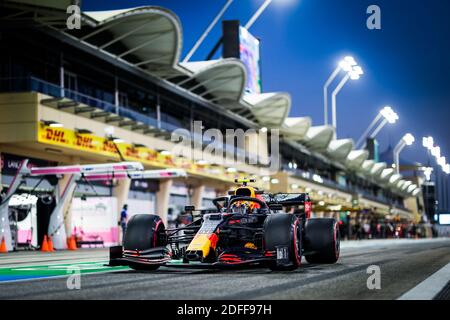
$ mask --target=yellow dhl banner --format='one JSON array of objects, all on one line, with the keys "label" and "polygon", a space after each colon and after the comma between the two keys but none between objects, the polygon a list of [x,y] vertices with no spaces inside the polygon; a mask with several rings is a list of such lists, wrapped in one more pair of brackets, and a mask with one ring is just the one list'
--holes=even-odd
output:
[{"label": "yellow dhl banner", "polygon": [[203,165],[197,164],[189,159],[178,157],[174,157],[171,155],[164,155],[157,151],[146,147],[135,147],[131,144],[125,143],[119,143],[115,144],[107,139],[89,134],[78,134],[72,130],[64,128],[53,128],[40,123],[38,131],[38,142],[71,149],[103,155],[120,159],[116,146],[125,159],[129,161],[138,161],[150,166],[162,168],[180,168],[191,174],[204,176],[229,182],[246,177],[245,173],[233,173],[227,172],[226,168],[214,165]]}]

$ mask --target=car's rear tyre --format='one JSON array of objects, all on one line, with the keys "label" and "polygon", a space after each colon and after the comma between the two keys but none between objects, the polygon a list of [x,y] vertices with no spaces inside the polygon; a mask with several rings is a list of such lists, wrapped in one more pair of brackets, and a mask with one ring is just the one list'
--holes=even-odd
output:
[{"label": "car's rear tyre", "polygon": [[315,264],[329,264],[336,263],[339,258],[340,252],[340,237],[338,225],[335,219],[329,218],[311,218],[306,221],[305,230],[305,251],[311,254],[305,254],[305,258],[307,262]]},{"label": "car's rear tyre", "polygon": [[288,253],[289,264],[285,265],[280,265],[275,261],[269,263],[269,268],[274,271],[287,270],[295,270],[300,266],[302,253],[302,225],[299,219],[294,214],[284,214],[280,213],[269,215],[266,219],[264,225],[264,238],[265,250],[270,251],[277,251],[277,247],[287,247]]},{"label": "car's rear tyre", "polygon": [[[159,216],[146,214],[138,214],[131,217],[128,223],[124,238],[124,242],[123,246],[125,250],[141,251],[151,249],[157,247],[165,246],[166,244],[165,227],[163,222]],[[155,270],[159,268],[159,265],[152,265],[133,263],[128,264],[132,269],[139,270]]]}]

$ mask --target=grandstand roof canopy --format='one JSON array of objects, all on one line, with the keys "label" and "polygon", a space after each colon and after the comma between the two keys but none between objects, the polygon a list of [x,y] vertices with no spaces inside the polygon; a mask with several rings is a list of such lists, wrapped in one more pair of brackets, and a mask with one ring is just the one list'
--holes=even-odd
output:
[{"label": "grandstand roof canopy", "polygon": [[213,102],[221,104],[225,106],[239,102],[243,94],[246,81],[246,72],[244,64],[239,59],[230,58],[226,59],[207,61],[182,63],[181,65],[192,74],[177,83],[177,84],[198,95]]},{"label": "grandstand roof canopy", "polygon": [[362,165],[362,168],[361,168],[364,173],[369,174],[370,174],[370,172],[375,163],[375,161],[373,160],[365,160]]},{"label": "grandstand roof canopy", "polygon": [[408,180],[405,180],[405,181],[401,187],[400,189],[405,192],[406,190],[407,192],[408,187],[413,184],[412,183],[412,182]]},{"label": "grandstand roof canopy", "polygon": [[379,162],[374,164],[370,172],[372,176],[376,177],[380,176],[382,172],[387,166],[388,165],[384,162]]},{"label": "grandstand roof canopy", "polygon": [[286,118],[289,113],[291,106],[291,99],[289,93],[278,93],[249,94],[244,96],[244,100],[252,106],[251,111],[254,116],[261,125],[266,127],[273,128],[280,128],[284,123]]},{"label": "grandstand roof canopy", "polygon": [[183,74],[183,70],[178,66],[182,45],[182,35],[181,24],[177,16],[167,9],[151,6],[144,6],[135,8],[105,11],[86,12],[82,13],[97,23],[93,28],[80,36],[80,40],[84,41],[116,57],[124,60],[135,66],[158,76],[164,77]]},{"label": "grandstand roof canopy", "polygon": [[326,152],[329,157],[335,160],[342,160],[346,159],[349,154],[352,150],[354,144],[352,139],[341,139],[337,140],[332,140],[328,146]]},{"label": "grandstand roof canopy", "polygon": [[388,182],[390,177],[395,173],[395,170],[391,168],[385,168],[381,173],[379,177],[383,182]]},{"label": "grandstand roof canopy", "polygon": [[398,174],[393,174],[389,179],[389,184],[393,185],[394,186],[402,179],[402,175]]},{"label": "grandstand roof canopy", "polygon": [[410,193],[412,193],[417,187],[417,185],[416,184],[412,184],[407,188],[407,192]]},{"label": "grandstand roof canopy", "polygon": [[290,117],[285,119],[283,126],[280,128],[280,132],[284,135],[284,137],[288,139],[297,141],[303,138],[306,134],[308,130],[311,126],[311,118],[307,117]]},{"label": "grandstand roof canopy", "polygon": [[164,78],[187,90],[205,99],[229,109],[245,109],[249,103],[251,111],[250,115],[262,126],[277,128],[281,127],[290,110],[291,100],[288,93],[276,93],[254,94],[248,95],[243,99],[247,73],[244,64],[238,59],[231,58],[208,61],[203,61],[179,63],[182,44],[182,34],[180,21],[174,13],[161,7],[147,6],[128,9],[92,12],[83,13],[97,23],[88,34],[82,35],[80,39],[108,53],[158,77]]},{"label": "grandstand roof canopy", "polygon": [[309,128],[304,138],[301,139],[301,140],[305,146],[314,151],[325,151],[330,143],[333,137],[334,133],[334,128],[331,126],[314,126]]},{"label": "grandstand roof canopy", "polygon": [[367,150],[352,150],[347,157],[346,162],[347,167],[354,170],[360,169],[364,161],[368,158],[369,154]]}]

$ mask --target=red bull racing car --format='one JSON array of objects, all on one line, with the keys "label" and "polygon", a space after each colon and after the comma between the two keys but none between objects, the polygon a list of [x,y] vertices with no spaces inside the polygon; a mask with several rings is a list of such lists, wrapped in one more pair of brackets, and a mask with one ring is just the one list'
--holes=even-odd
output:
[{"label": "red bull racing car", "polygon": [[156,215],[142,214],[134,215],[128,223],[123,245],[110,248],[110,266],[126,265],[136,270],[157,270],[160,266],[175,267],[206,268],[217,268],[247,266],[266,266],[273,270],[294,270],[301,264],[302,256],[310,263],[334,263],[338,260],[340,251],[340,238],[337,222],[330,218],[310,218],[312,206],[308,193],[289,193],[269,194],[247,184],[254,180],[239,180],[240,186],[226,196],[214,199],[215,210],[198,211],[192,206],[185,207],[187,214],[192,215],[192,223],[176,228],[166,228],[160,217]]}]

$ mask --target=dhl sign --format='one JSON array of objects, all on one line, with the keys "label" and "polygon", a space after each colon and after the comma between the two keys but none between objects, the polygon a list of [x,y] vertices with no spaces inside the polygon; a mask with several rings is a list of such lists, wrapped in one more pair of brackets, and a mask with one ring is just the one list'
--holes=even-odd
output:
[{"label": "dhl sign", "polygon": [[224,167],[207,165],[199,165],[188,159],[169,155],[164,155],[155,150],[144,147],[135,148],[132,144],[122,143],[115,144],[107,139],[89,134],[79,134],[72,130],[64,128],[54,128],[40,123],[38,130],[38,142],[40,143],[53,145],[91,153],[99,154],[119,159],[119,155],[116,148],[116,144],[120,152],[127,161],[138,161],[151,166],[163,168],[178,168],[186,170],[189,174],[199,175],[215,179],[232,182],[236,179],[244,178],[246,175],[242,173],[228,173]]}]

